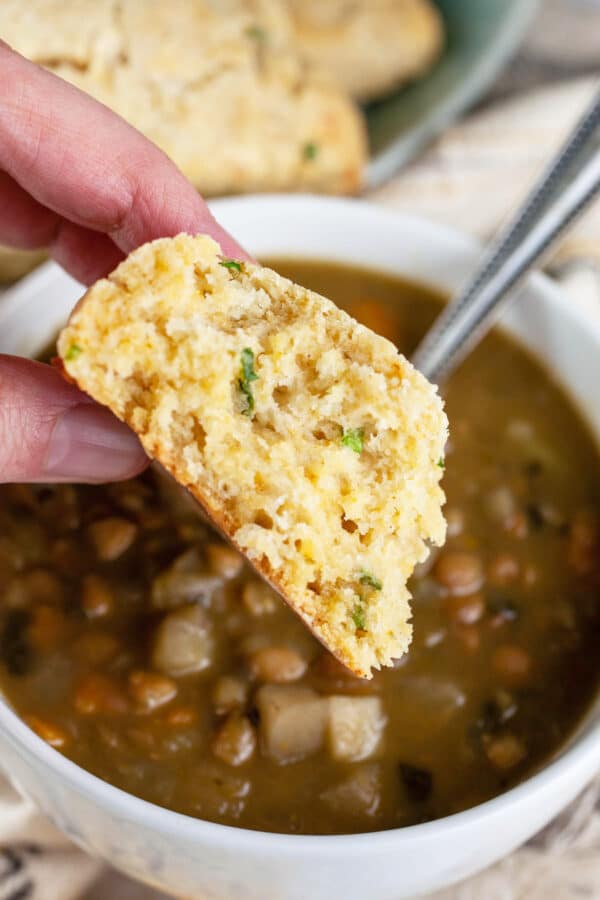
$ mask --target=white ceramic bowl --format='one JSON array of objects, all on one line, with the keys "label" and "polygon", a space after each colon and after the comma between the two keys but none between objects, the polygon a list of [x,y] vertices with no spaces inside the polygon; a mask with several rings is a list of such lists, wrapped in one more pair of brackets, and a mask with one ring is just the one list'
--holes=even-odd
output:
[{"label": "white ceramic bowl", "polygon": [[[600,769],[600,710],[597,706],[565,749],[539,772],[516,788],[471,810],[437,821],[393,831],[351,836],[288,836],[252,832],[193,819],[161,809],[115,789],[74,765],[39,739],[0,701],[0,759],[15,784],[33,799],[75,841],[131,875],[177,895],[214,900],[399,900],[445,886],[477,871],[513,849],[549,821]],[[344,261],[395,273],[448,290],[455,289],[477,258],[475,243],[456,232],[419,220],[350,201],[281,196],[224,200],[213,205],[219,219],[256,256],[282,255]],[[594,430],[600,436],[600,394],[597,390],[600,328],[571,308],[551,281],[536,275],[526,289],[521,303],[504,318],[505,326],[556,370]],[[32,354],[41,350],[62,323],[81,289],[55,266],[47,265],[13,289],[0,305],[0,352]]]}]

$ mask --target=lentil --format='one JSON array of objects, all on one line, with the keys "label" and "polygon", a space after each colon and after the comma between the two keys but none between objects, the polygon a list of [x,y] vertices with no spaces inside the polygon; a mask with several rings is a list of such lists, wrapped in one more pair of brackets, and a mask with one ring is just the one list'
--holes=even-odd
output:
[{"label": "lentil", "polygon": [[526,748],[521,740],[513,735],[508,734],[502,736],[490,738],[484,742],[485,752],[490,762],[497,768],[503,771],[508,770],[513,768],[523,761],[527,754]]},{"label": "lentil", "polygon": [[307,667],[306,661],[294,650],[290,648],[273,646],[257,650],[249,657],[249,665],[251,673],[260,681],[271,683],[284,683],[299,680],[304,674]]},{"label": "lentil", "polygon": [[66,745],[68,741],[68,734],[54,723],[46,721],[37,716],[29,715],[25,717],[26,724],[41,738],[51,746],[56,749],[63,749]]},{"label": "lentil", "polygon": [[507,553],[501,553],[494,557],[489,564],[487,575],[489,582],[494,585],[498,585],[502,586],[513,582],[519,577],[520,571],[520,566],[518,561],[515,556]]},{"label": "lentil", "polygon": [[99,560],[106,562],[114,561],[124,554],[131,546],[136,538],[138,529],[135,524],[125,519],[117,517],[109,517],[92,523],[88,527],[88,536],[95,550]]},{"label": "lentil", "polygon": [[239,553],[234,549],[223,544],[209,544],[206,549],[207,557],[212,571],[226,580],[236,578],[241,572],[243,568],[243,559]]},{"label": "lentil", "polygon": [[82,590],[82,607],[84,612],[89,618],[94,619],[103,618],[111,614],[114,606],[114,601],[113,594],[105,579],[100,576],[91,574],[87,576],[83,579]]},{"label": "lentil", "polygon": [[177,684],[173,679],[153,672],[136,670],[129,674],[128,683],[129,694],[134,701],[146,711],[152,711],[168,703],[175,698],[177,691]]},{"label": "lentil", "polygon": [[525,684],[529,681],[532,670],[532,663],[530,655],[522,648],[516,645],[501,645],[494,652],[492,656],[492,667],[503,683],[512,686],[520,686]]},{"label": "lentil", "polygon": [[246,702],[248,694],[248,684],[240,678],[233,676],[224,675],[219,677],[215,683],[212,695],[213,704],[217,713],[222,714],[230,712],[235,709],[243,707]]},{"label": "lentil", "polygon": [[257,581],[250,581],[244,585],[242,592],[242,601],[248,612],[255,616],[261,616],[272,613],[277,609],[277,598],[274,592],[264,583]]},{"label": "lentil", "polygon": [[471,594],[480,589],[483,583],[484,574],[481,559],[475,554],[462,551],[443,551],[439,556],[433,569],[433,573],[437,581],[452,594],[458,595]]},{"label": "lentil", "polygon": [[485,610],[485,604],[481,594],[474,594],[466,596],[456,595],[445,598],[444,607],[451,621],[459,625],[469,626],[475,624],[483,617]]},{"label": "lentil", "polygon": [[245,717],[232,713],[219,729],[212,742],[212,751],[214,755],[229,765],[237,767],[245,763],[254,755],[257,743],[255,730],[249,720]]}]

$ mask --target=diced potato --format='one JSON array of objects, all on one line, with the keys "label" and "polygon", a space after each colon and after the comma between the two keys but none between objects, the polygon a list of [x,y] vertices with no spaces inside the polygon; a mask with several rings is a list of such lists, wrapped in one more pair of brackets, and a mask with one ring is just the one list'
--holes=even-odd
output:
[{"label": "diced potato", "polygon": [[173,608],[189,602],[201,602],[209,604],[213,594],[222,584],[221,579],[217,576],[206,574],[199,574],[191,572],[175,572],[167,570],[156,577],[153,582],[151,596],[152,606],[157,609],[164,609]]},{"label": "diced potato", "polygon": [[377,763],[367,763],[355,768],[350,775],[341,782],[328,789],[321,794],[321,798],[326,805],[339,814],[344,816],[364,818],[375,815],[380,807],[381,803],[381,774]]},{"label": "diced potato", "polygon": [[329,700],[329,721],[328,736],[330,752],[335,760],[347,762],[355,762],[367,759],[375,753],[380,743],[386,721],[380,697],[332,696]]},{"label": "diced potato", "polygon": [[256,693],[256,701],[260,716],[260,736],[264,754],[283,764],[302,759],[316,752],[323,746],[329,713],[329,701],[309,688],[291,685],[265,685]]},{"label": "diced potato", "polygon": [[167,674],[175,677],[199,672],[209,667],[213,663],[214,643],[209,621],[204,610],[199,605],[190,605],[177,610],[167,615],[157,629],[152,656],[153,667]]},{"label": "diced potato", "polygon": [[152,606],[158,609],[168,609],[192,602],[199,602],[209,606],[213,595],[222,585],[223,581],[221,576],[214,573],[207,572],[206,567],[197,550],[194,548],[187,551],[176,559],[172,565],[155,577],[152,584],[151,597]]}]

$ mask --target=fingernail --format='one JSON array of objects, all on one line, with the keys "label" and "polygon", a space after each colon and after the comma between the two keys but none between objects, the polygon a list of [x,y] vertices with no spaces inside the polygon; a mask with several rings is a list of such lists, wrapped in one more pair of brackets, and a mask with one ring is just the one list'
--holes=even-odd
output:
[{"label": "fingernail", "polygon": [[68,409],[59,417],[54,427],[49,443],[43,475],[50,480],[68,480],[92,483],[122,480],[131,477],[142,469],[148,461],[135,434],[115,417],[109,410],[94,404],[79,404]]}]

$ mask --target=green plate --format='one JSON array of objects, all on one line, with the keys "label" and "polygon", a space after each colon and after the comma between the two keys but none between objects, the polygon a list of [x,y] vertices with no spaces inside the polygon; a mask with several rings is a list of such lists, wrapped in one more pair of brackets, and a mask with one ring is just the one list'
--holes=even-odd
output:
[{"label": "green plate", "polygon": [[444,54],[428,76],[381,101],[370,105],[367,110],[371,157],[367,172],[367,187],[374,187],[384,182],[421,149],[423,145],[449,125],[451,121],[478,99],[491,84],[517,48],[538,6],[538,0],[436,0],[445,21],[447,42]]}]

